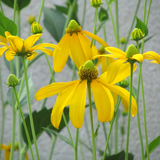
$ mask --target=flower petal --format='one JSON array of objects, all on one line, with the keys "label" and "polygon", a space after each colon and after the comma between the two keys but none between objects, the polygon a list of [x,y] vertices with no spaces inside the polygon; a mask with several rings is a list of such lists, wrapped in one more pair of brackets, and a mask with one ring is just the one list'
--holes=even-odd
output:
[{"label": "flower petal", "polygon": [[65,65],[67,61],[70,50],[69,48],[70,38],[70,34],[65,34],[58,44],[58,46],[62,49],[55,49],[53,53],[53,63],[54,71],[57,72],[61,72]]},{"label": "flower petal", "polygon": [[7,43],[7,39],[4,37],[0,35],[0,42]]},{"label": "flower petal", "polygon": [[31,61],[33,59],[37,56],[37,52],[32,52],[32,55],[28,57],[26,58]]},{"label": "flower petal", "polygon": [[33,34],[35,35],[30,36],[25,40],[24,44],[25,52],[27,52],[36,42],[42,35],[43,34]]},{"label": "flower petal", "polygon": [[134,59],[140,62],[144,61],[143,60],[143,55],[141,54],[134,54],[132,57],[132,59]]},{"label": "flower petal", "polygon": [[85,109],[86,97],[87,80],[85,80],[83,81],[79,84],[75,90],[71,100],[70,102],[69,109],[69,113],[70,119],[72,123],[75,128],[81,128],[83,124],[84,118]]},{"label": "flower petal", "polygon": [[8,61],[14,60],[13,59],[15,55],[16,54],[12,51],[11,50],[7,50],[5,53],[5,56]]},{"label": "flower petal", "polygon": [[104,85],[100,83],[96,80],[92,80],[91,84],[91,88],[92,92],[96,107],[99,121],[102,122],[106,122],[111,121],[112,117],[113,119],[114,109],[114,103],[113,98],[111,93]]},{"label": "flower petal", "polygon": [[1,48],[0,49],[0,58],[2,56],[4,52],[8,49],[7,47],[3,47]]},{"label": "flower petal", "polygon": [[10,150],[5,150],[4,158],[5,157],[4,159],[6,160],[10,160]]},{"label": "flower petal", "polygon": [[63,87],[63,90],[58,96],[55,104],[52,110],[51,117],[51,122],[54,127],[58,129],[61,121],[63,111],[66,106],[69,105],[69,104],[74,93],[74,92],[79,84],[79,80],[75,80],[77,81],[72,81],[72,85],[71,85],[64,89]]},{"label": "flower petal", "polygon": [[[155,61],[151,61],[151,63],[157,63],[157,64],[160,64],[160,55],[157,53],[152,51],[148,51],[148,52],[146,52],[143,54],[144,59],[148,59],[151,60],[152,59],[155,60]],[[156,62],[155,62],[156,61]]]},{"label": "flower petal", "polygon": [[90,37],[98,42],[102,45],[106,47],[110,47],[109,46],[106,42],[96,35],[87,31],[82,31],[80,32]]},{"label": "flower petal", "polygon": [[35,46],[29,49],[29,51],[37,50],[41,50],[39,49],[46,47],[58,49],[62,49],[57,45],[49,43],[43,43],[41,44],[35,45]]},{"label": "flower petal", "polygon": [[53,51],[49,49],[43,48],[42,47],[40,48],[39,46],[38,50],[40,50],[50,56],[53,56]]}]

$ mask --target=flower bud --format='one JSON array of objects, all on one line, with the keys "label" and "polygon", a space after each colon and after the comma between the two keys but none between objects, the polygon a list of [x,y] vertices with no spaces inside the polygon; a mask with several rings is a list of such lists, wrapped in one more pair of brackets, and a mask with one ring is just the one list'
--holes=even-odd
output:
[{"label": "flower bud", "polygon": [[68,28],[66,28],[66,32],[69,33],[73,33],[80,32],[82,29],[80,25],[74,20],[71,20],[68,25]]},{"label": "flower bud", "polygon": [[10,87],[14,87],[18,85],[19,81],[14,74],[10,74],[8,78],[8,80],[6,84]]},{"label": "flower bud", "polygon": [[123,36],[120,40],[121,45],[122,44],[125,44],[126,42],[126,38],[124,37]]},{"label": "flower bud", "polygon": [[101,0],[91,0],[90,2],[91,6],[95,7],[96,8],[100,7],[103,3],[102,2]]},{"label": "flower bud", "polygon": [[128,115],[127,111],[123,110],[122,115],[124,117]]},{"label": "flower bud", "polygon": [[33,22],[31,26],[31,32],[34,34],[42,33],[43,31],[43,29],[39,23],[35,22]]},{"label": "flower bud", "polygon": [[134,45],[130,44],[132,45],[128,45],[130,46],[127,48],[126,54],[126,58],[131,58],[134,54],[138,54],[139,53],[137,49]]},{"label": "flower bud", "polygon": [[28,23],[31,24],[36,21],[36,20],[35,16],[31,15],[28,17]]},{"label": "flower bud", "polygon": [[143,37],[144,39],[144,35],[141,30],[142,29],[136,28],[132,31],[131,32],[131,39],[137,41],[142,39]]},{"label": "flower bud", "polygon": [[128,87],[129,84],[127,80],[126,79],[122,80],[120,83],[119,81],[119,87],[120,85],[123,89],[124,88]]}]

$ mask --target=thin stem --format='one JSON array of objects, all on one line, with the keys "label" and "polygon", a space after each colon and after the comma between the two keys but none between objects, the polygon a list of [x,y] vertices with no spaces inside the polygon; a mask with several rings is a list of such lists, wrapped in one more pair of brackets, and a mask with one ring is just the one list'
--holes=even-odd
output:
[{"label": "thin stem", "polygon": [[2,5],[1,0],[0,1],[0,8],[3,15],[4,13]]},{"label": "thin stem", "polygon": [[53,140],[52,138],[52,146],[51,147],[49,156],[48,160],[51,160],[53,153],[53,152],[57,138],[56,134]]},{"label": "thin stem", "polygon": [[110,127],[107,139],[106,144],[104,151],[104,152],[102,160],[105,160],[106,153],[108,146],[109,141],[112,129],[113,124],[115,120],[115,118],[117,115],[118,110],[121,100],[121,98],[119,98],[119,100],[116,106],[116,108],[114,116],[111,122],[110,123]]},{"label": "thin stem", "polygon": [[42,0],[40,9],[37,22],[39,23],[40,21],[41,16],[44,4],[44,1],[46,0]]},{"label": "thin stem", "polygon": [[118,12],[118,0],[115,0],[115,4],[116,18],[116,30],[117,38],[116,42],[117,44],[117,48],[119,48],[119,23],[118,19],[119,21]]},{"label": "thin stem", "polygon": [[78,160],[78,145],[79,133],[79,129],[77,129],[76,132],[76,138],[75,142],[74,151],[75,159],[73,160]]},{"label": "thin stem", "polygon": [[95,145],[94,132],[93,120],[92,109],[91,93],[90,83],[89,82],[87,83],[88,93],[89,106],[90,116],[90,123],[91,127],[92,141],[93,155],[93,159],[96,160],[96,149]]},{"label": "thin stem", "polygon": [[34,160],[33,149],[32,151],[31,143],[30,139],[29,134],[25,120],[22,109],[21,108],[19,100],[16,89],[17,88],[13,87],[14,93],[15,94],[19,109],[20,114],[23,121],[23,123],[24,127],[28,142],[32,157],[33,160]]},{"label": "thin stem", "polygon": [[73,62],[72,75],[72,76],[71,80],[74,80],[76,73],[76,66],[74,62]]},{"label": "thin stem", "polygon": [[150,0],[150,3],[149,4],[147,16],[145,24],[147,25],[149,17],[150,11],[152,0]]},{"label": "thin stem", "polygon": [[85,17],[86,9],[86,0],[84,0],[83,10],[83,14],[81,26],[83,29]]},{"label": "thin stem", "polygon": [[131,111],[131,107],[132,93],[132,86],[133,72],[133,64],[131,61],[130,66],[130,78],[129,89],[130,95],[129,99],[129,103],[128,118],[127,131],[126,146],[125,160],[128,160],[128,154],[129,140],[130,126],[130,121]]},{"label": "thin stem", "polygon": [[115,118],[115,155],[118,151],[118,113],[117,116]]},{"label": "thin stem", "polygon": [[33,140],[35,145],[37,157],[38,160],[40,160],[38,149],[36,138],[35,132],[33,119],[32,114],[31,105],[30,101],[29,88],[28,83],[27,70],[25,61],[25,57],[22,57],[22,61],[24,70],[24,75],[26,84],[27,96],[28,105],[29,113],[30,123],[32,132]]}]

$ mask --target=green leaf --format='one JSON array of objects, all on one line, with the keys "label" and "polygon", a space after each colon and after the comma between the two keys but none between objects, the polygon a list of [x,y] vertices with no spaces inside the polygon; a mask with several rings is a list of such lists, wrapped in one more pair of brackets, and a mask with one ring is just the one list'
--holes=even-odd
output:
[{"label": "green leaf", "polygon": [[136,23],[135,28],[137,28],[141,29],[142,33],[145,34],[146,37],[148,34],[148,29],[146,25],[137,17],[136,18]]},{"label": "green leaf", "polygon": [[[21,107],[23,107],[27,105],[27,94],[25,85],[24,83],[24,87],[23,87],[21,95],[19,99]],[[33,83],[31,79],[31,74],[28,78],[29,88],[30,96],[30,100],[33,100],[34,98],[35,93],[35,89],[33,85]],[[10,106],[12,106],[12,99],[11,97],[12,91],[11,92],[12,88],[11,88],[10,87],[7,93],[7,100]],[[20,88],[20,84],[16,86],[16,90],[18,94]],[[14,94],[15,103],[16,105],[16,98]]]},{"label": "green leaf", "polygon": [[[159,145],[160,147],[160,136],[158,136],[158,137],[153,140],[153,141],[149,143],[148,148],[149,146],[149,154],[151,154]],[[145,159],[147,156],[147,151],[145,151]]]},{"label": "green leaf", "polygon": [[[20,10],[24,8],[28,5],[29,5],[29,4],[31,0],[17,0],[18,9]],[[14,8],[14,0],[2,0],[3,3],[12,8]]]},{"label": "green leaf", "polygon": [[57,8],[56,9],[63,13],[67,15],[68,13],[68,7],[58,6],[60,5],[53,5]]},{"label": "green leaf", "polygon": [[105,9],[101,7],[99,13],[99,18],[100,22],[101,22],[105,21],[109,19],[109,16],[107,10],[105,10]]},{"label": "green leaf", "polygon": [[[59,132],[65,127],[65,123],[63,119],[63,117],[60,124],[59,129],[54,128],[52,124],[51,125],[50,115],[51,117],[52,108],[50,109],[46,109],[44,106],[44,108],[39,111],[40,112],[35,111],[32,113],[34,124],[35,131],[36,137],[37,139],[43,132],[44,130],[45,132],[44,128],[48,128],[57,132]],[[29,114],[25,119],[29,133],[30,138],[32,143],[33,143],[33,139],[32,134],[30,123]],[[23,124],[22,122],[22,132],[23,138],[25,143],[28,144],[27,138],[26,135]],[[70,109],[66,108],[64,109],[64,113],[66,117],[67,123],[69,120],[69,110]]]},{"label": "green leaf", "polygon": [[64,141],[70,145],[74,148],[74,147],[71,141],[66,137],[59,133],[55,131],[50,129],[44,128],[45,130],[50,132],[56,135]]},{"label": "green leaf", "polygon": [[43,21],[44,25],[48,31],[57,42],[59,42],[62,36],[63,30],[63,28],[65,24],[66,19],[64,15],[58,10],[56,9],[57,10],[53,9],[44,7],[43,12],[44,10],[44,19]]},{"label": "green leaf", "polygon": [[109,5],[113,2],[116,0],[109,0]]},{"label": "green leaf", "polygon": [[12,35],[16,35],[17,33],[17,26],[16,25],[13,21],[6,17],[0,12],[0,36],[1,34],[4,38],[5,36],[5,31],[9,31]]},{"label": "green leaf", "polygon": [[95,132],[94,133],[94,138],[96,138],[98,134],[98,129],[99,131],[100,124],[98,124],[98,125]]}]

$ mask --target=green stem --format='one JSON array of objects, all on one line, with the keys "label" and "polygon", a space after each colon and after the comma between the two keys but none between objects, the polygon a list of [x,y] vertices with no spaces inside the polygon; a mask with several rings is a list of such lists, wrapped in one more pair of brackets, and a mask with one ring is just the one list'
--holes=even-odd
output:
[{"label": "green stem", "polygon": [[133,64],[131,61],[130,66],[130,78],[129,89],[130,95],[129,99],[129,103],[128,118],[127,131],[126,146],[125,160],[128,160],[128,154],[129,140],[130,126],[130,122],[131,110],[131,106],[132,92],[132,86],[133,72]]},{"label": "green stem", "polygon": [[49,156],[48,160],[51,160],[53,153],[53,152],[57,138],[56,134],[53,140],[52,138],[52,144]]},{"label": "green stem", "polygon": [[72,79],[70,80],[74,80],[76,73],[76,66],[74,62],[73,62],[72,75]]},{"label": "green stem", "polygon": [[78,151],[77,153],[78,149],[78,145],[79,133],[79,129],[77,129],[76,132],[76,138],[75,142],[74,151],[75,159],[73,160],[78,160]]},{"label": "green stem", "polygon": [[[123,146],[124,136],[122,133],[121,145],[121,150],[123,150]],[[122,127],[126,126],[125,125],[125,118],[123,116],[123,122]]]},{"label": "green stem", "polygon": [[0,8],[3,15],[4,15],[4,13],[2,5],[1,0],[0,1]]},{"label": "green stem", "polygon": [[116,18],[116,31],[117,37],[116,35],[117,39],[116,41],[117,45],[117,48],[119,48],[119,23],[118,19],[119,21],[118,12],[118,0],[115,0],[115,4]]},{"label": "green stem", "polygon": [[27,127],[23,113],[22,109],[21,108],[19,100],[16,89],[17,88],[13,87],[14,93],[15,94],[19,109],[20,114],[23,121],[23,123],[24,127],[28,142],[32,157],[33,160],[34,160],[33,149],[32,151],[31,143],[28,131]]},{"label": "green stem", "polygon": [[115,118],[115,155],[118,151],[118,113],[117,116]]},{"label": "green stem", "polygon": [[152,0],[150,0],[150,3],[149,4],[147,16],[145,24],[147,25],[149,17],[150,11]]},{"label": "green stem", "polygon": [[96,160],[96,149],[95,144],[94,133],[93,118],[92,111],[92,107],[91,92],[90,83],[89,82],[87,83],[88,93],[89,106],[90,116],[90,121],[91,127],[92,141],[93,155],[93,159]]},{"label": "green stem", "polygon": [[104,152],[102,160],[105,160],[106,153],[108,146],[109,141],[112,129],[113,124],[115,120],[115,118],[117,115],[118,110],[121,100],[121,98],[119,98],[119,100],[116,106],[116,108],[114,116],[111,122],[110,123],[110,127],[107,139],[106,144],[104,151]]},{"label": "green stem", "polygon": [[40,9],[37,22],[39,23],[40,21],[41,16],[44,4],[44,1],[46,0],[42,0]]},{"label": "green stem", "polygon": [[22,57],[22,61],[24,70],[24,75],[26,84],[27,96],[28,105],[29,113],[30,123],[32,132],[33,140],[35,145],[37,157],[38,160],[40,160],[38,149],[36,138],[35,132],[33,119],[32,114],[31,105],[30,101],[29,88],[28,83],[27,70],[25,61],[25,57]]},{"label": "green stem", "polygon": [[86,9],[86,0],[84,0],[83,10],[83,14],[81,26],[83,29],[85,17]]}]

